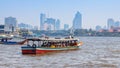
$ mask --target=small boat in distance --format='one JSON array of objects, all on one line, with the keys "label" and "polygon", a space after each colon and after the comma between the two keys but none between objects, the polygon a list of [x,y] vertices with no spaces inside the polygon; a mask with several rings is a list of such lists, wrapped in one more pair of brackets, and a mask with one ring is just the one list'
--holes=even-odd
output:
[{"label": "small boat in distance", "polygon": [[14,38],[14,35],[10,34],[0,34],[0,44],[9,45],[23,45],[27,40],[20,41],[20,42],[15,41],[11,40]]},{"label": "small boat in distance", "polygon": [[22,41],[18,42],[14,41],[8,41],[12,39],[13,38],[0,38],[1,42],[0,40],[0,44],[9,45],[22,45],[26,42],[28,41],[26,39]]},{"label": "small boat in distance", "polygon": [[61,38],[63,39],[59,38],[52,38],[46,37],[48,38],[35,38],[27,39],[27,45],[26,46],[22,46],[21,48],[22,50],[22,54],[42,54],[50,52],[53,52],[67,50],[72,50],[79,49],[79,48],[82,44],[82,42],[79,42],[78,39],[70,38],[66,37],[68,38]]}]

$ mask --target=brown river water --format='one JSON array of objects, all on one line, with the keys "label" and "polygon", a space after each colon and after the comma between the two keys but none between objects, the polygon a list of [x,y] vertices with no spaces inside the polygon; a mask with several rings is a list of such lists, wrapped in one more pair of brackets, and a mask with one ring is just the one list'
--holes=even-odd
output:
[{"label": "brown river water", "polygon": [[0,68],[120,68],[120,37],[80,37],[80,40],[84,42],[83,46],[81,46],[79,50],[65,51],[55,53],[51,53],[42,55],[22,55],[21,52],[21,46],[19,45],[0,45]]}]

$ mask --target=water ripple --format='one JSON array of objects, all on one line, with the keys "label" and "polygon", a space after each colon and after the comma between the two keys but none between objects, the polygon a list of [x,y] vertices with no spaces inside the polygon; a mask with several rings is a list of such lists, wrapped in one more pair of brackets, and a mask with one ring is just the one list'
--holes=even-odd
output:
[{"label": "water ripple", "polygon": [[0,45],[0,68],[120,68],[120,40],[119,42],[120,38],[118,37],[80,37],[80,40],[84,42],[84,45],[78,50],[68,51],[64,51],[60,52],[52,53],[41,55],[22,55],[21,52],[21,46],[17,45],[19,46],[2,45]]}]

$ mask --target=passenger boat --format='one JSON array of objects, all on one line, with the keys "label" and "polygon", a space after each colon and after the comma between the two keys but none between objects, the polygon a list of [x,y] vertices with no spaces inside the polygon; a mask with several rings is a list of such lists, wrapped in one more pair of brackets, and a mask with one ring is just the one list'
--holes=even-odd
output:
[{"label": "passenger boat", "polygon": [[79,42],[78,39],[70,38],[61,38],[63,39],[57,38],[30,38],[32,39],[27,39],[27,45],[26,46],[22,46],[21,48],[22,50],[22,54],[42,54],[50,52],[62,51],[67,50],[72,50],[79,49],[79,46],[83,45],[82,44],[82,42]]},{"label": "passenger boat", "polygon": [[11,45],[23,45],[27,40],[26,39],[22,41],[18,42],[14,41],[8,41],[12,39],[13,38],[0,38],[1,42],[0,40],[0,44]]}]

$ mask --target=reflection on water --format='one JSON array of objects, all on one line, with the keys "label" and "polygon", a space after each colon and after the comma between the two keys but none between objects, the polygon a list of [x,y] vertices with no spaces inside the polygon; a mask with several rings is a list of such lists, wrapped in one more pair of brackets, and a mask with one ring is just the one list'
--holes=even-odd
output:
[{"label": "reflection on water", "polygon": [[0,68],[120,68],[120,38],[118,37],[80,37],[80,40],[84,42],[84,44],[79,50],[65,51],[54,53],[50,53],[42,55],[22,55],[21,52],[21,46],[17,46],[11,45],[13,46],[7,45],[0,45]]}]

